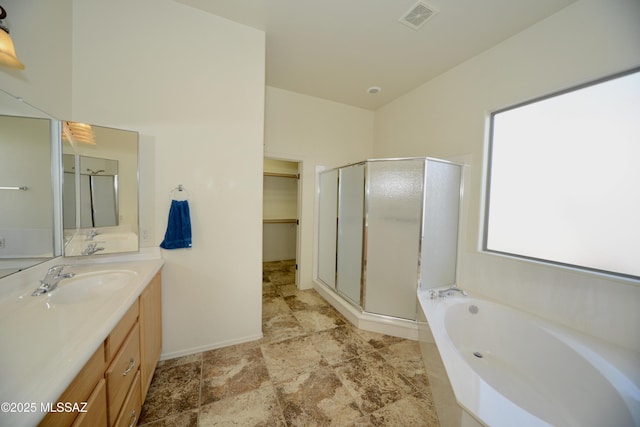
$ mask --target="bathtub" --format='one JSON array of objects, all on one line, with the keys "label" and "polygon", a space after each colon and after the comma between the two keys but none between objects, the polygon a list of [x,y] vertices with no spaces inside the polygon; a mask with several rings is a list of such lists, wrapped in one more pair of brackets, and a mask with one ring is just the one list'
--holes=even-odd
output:
[{"label": "bathtub", "polygon": [[[442,425],[533,426],[613,426],[617,427],[640,426],[640,355],[606,343],[503,305],[470,296],[453,296],[431,299],[428,291],[420,291],[418,295],[427,335],[421,334],[421,341],[432,339],[438,353],[457,403],[463,410],[463,417],[441,414],[442,398],[436,395],[437,385],[431,384]],[[429,370],[434,358],[424,356],[430,381],[439,379]]]}]

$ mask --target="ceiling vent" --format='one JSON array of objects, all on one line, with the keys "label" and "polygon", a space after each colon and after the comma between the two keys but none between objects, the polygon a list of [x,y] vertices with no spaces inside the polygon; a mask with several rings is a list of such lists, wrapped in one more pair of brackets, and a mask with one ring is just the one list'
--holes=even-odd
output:
[{"label": "ceiling vent", "polygon": [[436,9],[424,2],[419,1],[405,14],[399,19],[399,22],[417,31],[421,27],[438,12]]}]

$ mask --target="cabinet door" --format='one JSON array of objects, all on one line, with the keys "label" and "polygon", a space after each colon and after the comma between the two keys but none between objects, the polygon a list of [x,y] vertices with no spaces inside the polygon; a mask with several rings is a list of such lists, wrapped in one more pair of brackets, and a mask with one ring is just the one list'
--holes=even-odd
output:
[{"label": "cabinet door", "polygon": [[[57,402],[70,402],[75,403],[86,402],[103,375],[105,367],[105,349],[102,343],[98,348],[76,377],[61,396]],[[77,415],[77,412],[63,412],[54,412],[48,413],[38,426],[45,427],[55,427],[69,425],[73,422]]]},{"label": "cabinet door", "polygon": [[162,348],[162,317],[161,294],[161,276],[159,272],[140,295],[140,317],[141,339],[140,345],[141,359],[141,401],[144,402],[155,368],[160,356]]},{"label": "cabinet door", "polygon": [[108,427],[107,418],[106,384],[106,381],[102,378],[87,401],[86,412],[80,413],[71,427]]}]

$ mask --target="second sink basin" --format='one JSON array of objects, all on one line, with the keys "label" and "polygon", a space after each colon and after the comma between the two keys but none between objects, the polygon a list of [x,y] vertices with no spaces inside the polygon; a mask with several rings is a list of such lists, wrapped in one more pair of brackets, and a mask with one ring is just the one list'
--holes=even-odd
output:
[{"label": "second sink basin", "polygon": [[77,274],[72,278],[63,280],[59,282],[58,287],[47,296],[47,302],[55,304],[70,304],[82,302],[104,296],[109,293],[117,291],[127,286],[136,276],[135,271],[125,270],[104,270]]}]

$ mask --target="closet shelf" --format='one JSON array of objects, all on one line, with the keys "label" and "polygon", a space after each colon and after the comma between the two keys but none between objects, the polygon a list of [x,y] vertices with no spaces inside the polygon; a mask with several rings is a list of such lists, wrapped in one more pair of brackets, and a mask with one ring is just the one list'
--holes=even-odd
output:
[{"label": "closet shelf", "polygon": [[271,177],[275,177],[290,178],[298,179],[298,174],[281,173],[271,172],[264,172],[264,176],[267,177],[267,176]]},{"label": "closet shelf", "polygon": [[293,223],[293,224],[297,223],[297,219],[264,219],[263,222],[265,224],[276,224]]}]

